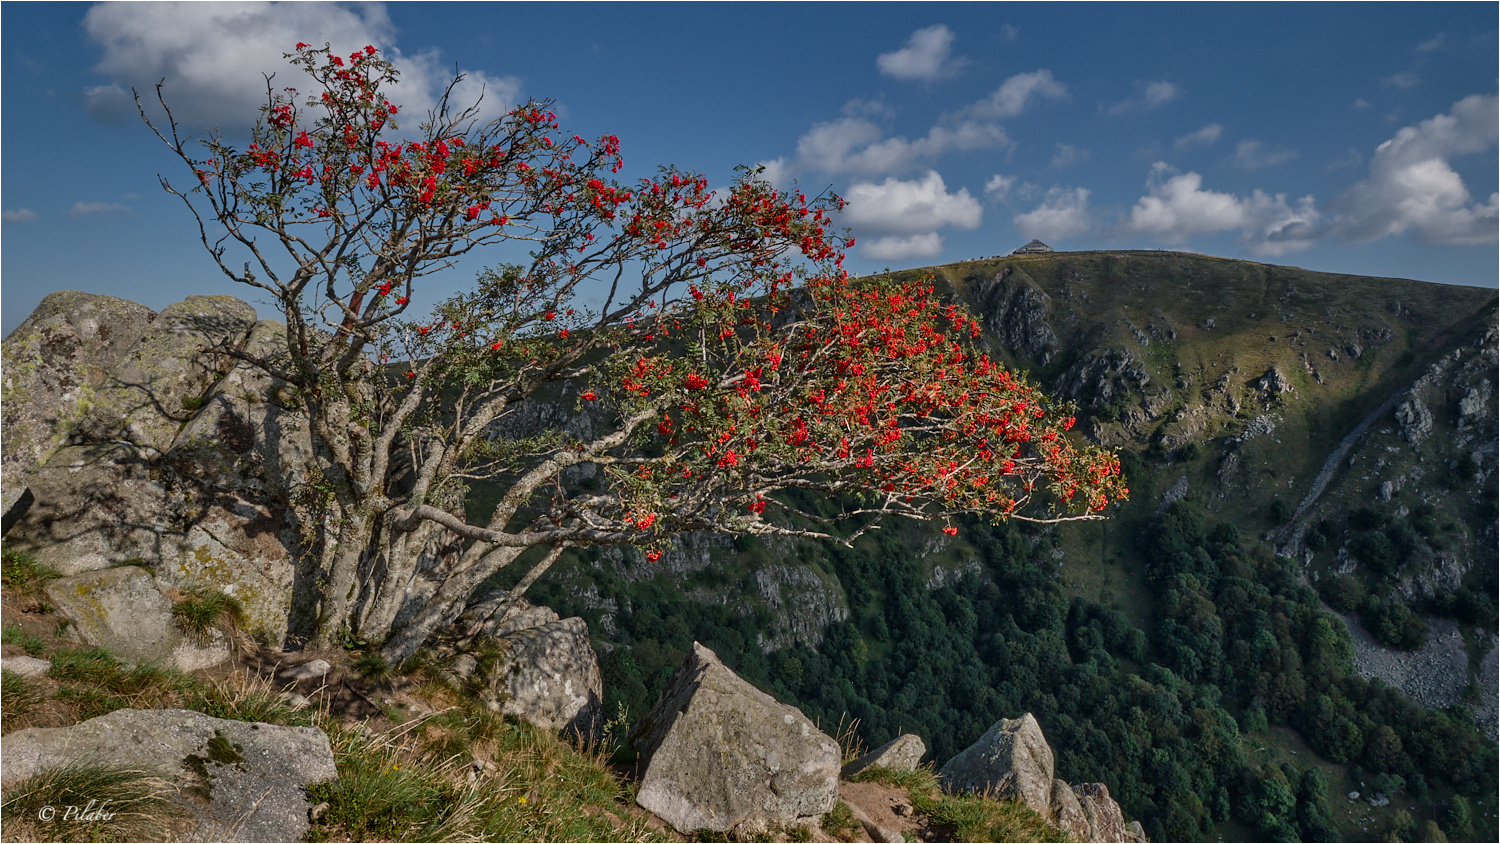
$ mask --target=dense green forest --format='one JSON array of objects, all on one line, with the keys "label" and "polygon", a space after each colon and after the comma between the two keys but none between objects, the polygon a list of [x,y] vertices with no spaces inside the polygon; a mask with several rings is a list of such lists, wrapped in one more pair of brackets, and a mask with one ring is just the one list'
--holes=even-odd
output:
[{"label": "dense green forest", "polygon": [[[970,522],[960,532],[980,554],[983,571],[930,591],[897,531],[880,532],[849,547],[816,545],[817,563],[843,583],[852,616],[829,627],[817,651],[800,646],[763,654],[756,637],[770,619],[687,598],[683,590],[654,581],[629,584],[595,573],[603,597],[619,603],[618,628],[601,659],[608,713],[647,711],[694,639],[705,643],[751,683],[799,707],[828,730],[857,717],[860,736],[870,747],[908,731],[923,736],[939,764],[967,746],[998,718],[1034,712],[1057,754],[1058,776],[1071,782],[1104,781],[1129,817],[1141,820],[1153,840],[1204,840],[1227,828],[1270,840],[1339,840],[1330,802],[1346,800],[1322,765],[1262,763],[1247,738],[1290,726],[1325,760],[1348,765],[1349,778],[1404,802],[1389,837],[1424,841],[1439,827],[1449,840],[1484,838],[1494,828],[1493,818],[1482,822],[1476,806],[1494,806],[1497,752],[1476,729],[1466,708],[1429,713],[1380,684],[1353,675],[1348,632],[1298,577],[1297,567],[1182,500],[1151,521],[1138,537],[1157,611],[1144,631],[1121,611],[1066,594],[1050,574],[1054,532]],[[534,597],[565,614],[580,613],[598,630],[596,615],[544,580]]]}]

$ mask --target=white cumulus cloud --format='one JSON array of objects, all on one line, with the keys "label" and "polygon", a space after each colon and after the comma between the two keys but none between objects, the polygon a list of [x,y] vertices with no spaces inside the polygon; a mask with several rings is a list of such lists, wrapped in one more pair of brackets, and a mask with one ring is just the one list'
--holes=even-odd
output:
[{"label": "white cumulus cloud", "polygon": [[0,221],[6,224],[22,224],[34,222],[38,219],[38,215],[30,209],[24,208],[0,211]]},{"label": "white cumulus cloud", "polygon": [[1069,96],[1066,86],[1055,79],[1048,69],[1040,69],[1034,72],[1018,74],[1010,77],[986,98],[971,105],[964,110],[965,114],[981,119],[1004,119],[1020,115],[1032,102],[1042,99],[1065,99]]},{"label": "white cumulus cloud", "polygon": [[836,120],[815,124],[799,139],[795,156],[789,159],[784,157],[765,162],[767,178],[780,185],[797,173],[813,171],[825,174],[847,173],[862,176],[899,174],[950,152],[1008,147],[1012,142],[1001,127],[991,122],[965,119],[933,126],[924,137],[912,139],[901,136],[886,137],[883,128],[869,116],[870,105],[857,101],[845,106],[845,115]]},{"label": "white cumulus cloud", "polygon": [[932,257],[941,253],[943,246],[943,237],[935,231],[923,234],[908,236],[887,236],[859,242],[859,248],[862,257],[875,260],[895,261],[919,257]]},{"label": "white cumulus cloud", "polygon": [[967,61],[961,58],[953,59],[950,55],[954,34],[946,25],[939,24],[914,31],[904,47],[898,50],[877,56],[877,66],[882,74],[900,79],[932,81],[955,75]]},{"label": "white cumulus cloud", "polygon": [[1017,179],[1013,176],[1006,176],[1002,174],[994,174],[986,183],[984,191],[986,195],[1003,202],[1010,194],[1011,190],[1015,187]]},{"label": "white cumulus cloud", "polygon": [[1381,144],[1372,156],[1367,177],[1333,198],[1328,208],[1338,216],[1335,228],[1343,239],[1362,242],[1410,231],[1420,240],[1441,243],[1471,244],[1497,241],[1497,195],[1493,191],[1485,202],[1476,201],[1448,160],[1455,156],[1487,152],[1496,145],[1500,112],[1495,95],[1472,95],[1456,103],[1449,112],[1399,130],[1393,138]]},{"label": "white cumulus cloud", "polygon": [[982,205],[963,188],[950,194],[939,172],[929,171],[919,180],[899,180],[893,177],[880,183],[862,182],[851,185],[845,196],[847,203],[843,219],[853,228],[876,235],[913,235],[929,233],[946,226],[968,229],[978,228],[982,217]]},{"label": "white cumulus cloud", "polygon": [[[427,114],[452,76],[435,52],[405,55],[394,44],[396,31],[382,4],[240,2],[236,3],[102,3],[91,7],[84,19],[84,32],[105,51],[96,69],[111,81],[84,90],[85,107],[97,119],[114,120],[135,115],[129,89],[133,87],[154,102],[153,85],[165,78],[163,92],[176,117],[190,132],[217,125],[229,132],[249,126],[266,100],[267,84],[262,74],[275,74],[274,87],[307,87],[308,81],[283,58],[300,41],[320,46],[327,41],[341,55],[373,44],[401,70],[401,79],[389,96],[415,117]],[[469,72],[454,93],[453,103],[472,104],[483,90],[482,121],[496,117],[518,102],[521,89],[516,77],[493,78],[481,72]]]},{"label": "white cumulus cloud", "polygon": [[1148,194],[1139,199],[1120,228],[1122,233],[1140,235],[1171,245],[1181,244],[1196,236],[1230,231],[1239,232],[1242,247],[1260,255],[1280,255],[1310,246],[1320,235],[1321,217],[1310,195],[1290,205],[1283,193],[1273,196],[1257,190],[1245,197],[1204,189],[1201,176],[1195,172],[1181,173],[1163,162],[1156,162],[1148,180]]},{"label": "white cumulus cloud", "polygon": [[1093,230],[1094,222],[1088,208],[1089,191],[1084,188],[1068,188],[1053,186],[1045,195],[1041,204],[1036,209],[1013,218],[1013,226],[1022,237],[1046,240],[1064,240],[1085,234]]}]

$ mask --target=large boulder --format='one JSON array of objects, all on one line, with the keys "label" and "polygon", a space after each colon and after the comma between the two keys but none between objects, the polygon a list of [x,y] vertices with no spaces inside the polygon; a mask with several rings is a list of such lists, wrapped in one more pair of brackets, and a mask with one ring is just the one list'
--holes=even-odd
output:
[{"label": "large boulder", "polygon": [[638,724],[634,734],[644,772],[636,802],[686,835],[704,829],[750,838],[779,825],[806,823],[832,809],[837,801],[840,753],[838,745],[798,710],[778,702],[734,674],[708,649],[697,642],[648,716]]},{"label": "large boulder", "polygon": [[146,772],[173,782],[179,790],[178,800],[199,821],[191,841],[301,841],[309,830],[307,786],[338,777],[328,737],[320,729],[224,720],[185,710],[142,710],[124,709],[68,727],[18,730],[5,736],[5,752],[0,761],[0,782],[6,789],[47,770],[79,762]]},{"label": "large boulder", "polygon": [[253,309],[230,297],[192,297],[165,310],[119,362],[71,433],[76,445],[61,448],[30,475],[31,505],[6,536],[8,544],[69,575],[129,562],[150,566],[165,587],[204,587],[232,595],[244,606],[247,630],[268,642],[282,642],[311,625],[311,572],[298,571],[301,526],[289,501],[294,487],[303,481],[312,441],[286,387],[248,364],[205,353],[206,347],[223,342],[272,359],[285,344],[283,325],[267,321],[252,324]]},{"label": "large boulder", "polygon": [[205,642],[187,640],[174,623],[171,601],[157,587],[150,573],[140,567],[124,566],[54,580],[46,586],[46,593],[58,610],[70,621],[69,633],[82,642],[101,647],[131,662],[163,664],[186,672],[223,663],[230,655],[227,642],[214,630]]},{"label": "large boulder", "polygon": [[581,618],[573,617],[509,632],[499,640],[506,654],[487,679],[494,707],[548,730],[561,730],[589,738],[597,737],[602,727],[602,678],[596,655],[591,646],[587,626]]},{"label": "large boulder", "polygon": [[138,341],[157,314],[152,309],[115,297],[62,290],[45,297],[33,313],[5,339],[3,346],[3,385],[0,389],[0,494],[0,512],[9,514],[29,485],[35,468],[45,463],[57,449],[65,445],[81,417],[92,410],[94,398],[121,357]]},{"label": "large boulder", "polygon": [[919,736],[912,734],[904,734],[844,765],[840,771],[841,778],[849,778],[869,767],[876,766],[898,771],[910,771],[915,769],[926,752],[926,745]]},{"label": "large boulder", "polygon": [[949,760],[939,772],[940,779],[949,790],[974,792],[999,797],[1014,797],[1020,799],[1044,817],[1049,817],[1054,776],[1054,756],[1034,716],[1028,712],[1018,719],[1000,719],[978,741]]}]

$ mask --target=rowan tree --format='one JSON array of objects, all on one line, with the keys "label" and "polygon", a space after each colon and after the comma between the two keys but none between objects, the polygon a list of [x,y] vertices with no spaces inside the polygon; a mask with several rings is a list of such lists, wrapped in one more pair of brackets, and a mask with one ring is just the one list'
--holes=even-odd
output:
[{"label": "rowan tree", "polygon": [[[833,229],[841,199],[778,190],[747,170],[720,193],[701,175],[668,168],[630,185],[620,181],[620,141],[566,134],[545,102],[531,102],[486,125],[444,97],[415,134],[397,126],[404,115],[384,94],[397,72],[372,46],[346,57],[301,43],[288,58],[311,78],[312,96],[268,84],[267,101],[243,151],[215,136],[195,145],[169,116],[159,135],[195,175],[189,190],[162,183],[192,209],[204,244],[227,277],[269,294],[285,321],[286,354],[263,356],[232,347],[221,350],[280,379],[306,416],[315,447],[295,499],[323,576],[316,642],[333,645],[349,632],[379,643],[393,663],[410,656],[436,630],[455,621],[479,584],[532,548],[547,549],[514,592],[517,596],[569,546],[633,543],[654,559],[682,531],[791,535],[848,542],[889,515],[945,522],[965,513],[1041,521],[1093,518],[1126,492],[1114,454],[1070,441],[1071,412],[977,350],[980,326],[961,306],[940,296],[931,280],[851,279],[841,266],[852,239]],[[524,245],[527,258],[483,272],[474,286],[418,317],[411,299],[426,277],[480,246]],[[589,424],[515,437],[513,418],[539,401],[568,402]],[[794,507],[810,495],[839,502],[835,518]],[[586,466],[599,474],[593,490],[566,482]],[[476,489],[494,504],[471,521]],[[461,550],[442,558],[431,551],[445,541]]]}]

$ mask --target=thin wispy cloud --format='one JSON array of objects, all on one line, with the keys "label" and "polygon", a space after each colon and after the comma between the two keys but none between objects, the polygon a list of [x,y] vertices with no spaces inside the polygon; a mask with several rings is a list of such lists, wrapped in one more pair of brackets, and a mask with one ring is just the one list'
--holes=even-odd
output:
[{"label": "thin wispy cloud", "polygon": [[1057,143],[1055,152],[1049,166],[1053,169],[1061,169],[1076,165],[1087,161],[1090,156],[1089,150],[1068,144]]},{"label": "thin wispy cloud", "polygon": [[1381,81],[1384,85],[1402,90],[1410,90],[1418,87],[1421,83],[1421,78],[1415,73],[1410,71],[1406,71],[1382,78]]},{"label": "thin wispy cloud", "polygon": [[1258,169],[1275,166],[1294,159],[1300,154],[1296,151],[1282,146],[1272,146],[1258,140],[1244,140],[1237,145],[1234,160],[1236,165],[1245,169]]},{"label": "thin wispy cloud", "polygon": [[1040,69],[1034,72],[1017,74],[1008,78],[990,95],[963,110],[963,114],[982,119],[1006,119],[1020,115],[1032,104],[1041,100],[1064,100],[1068,98],[1068,91],[1065,85],[1054,78],[1050,70]]},{"label": "thin wispy cloud", "polygon": [[24,224],[34,222],[38,219],[38,215],[30,209],[26,208],[17,208],[19,209],[5,210],[0,213],[0,222],[7,224]]},{"label": "thin wispy cloud", "polygon": [[67,213],[69,217],[74,218],[98,217],[107,218],[119,217],[129,213],[132,209],[128,206],[117,203],[91,202],[77,201]]},{"label": "thin wispy cloud", "polygon": [[945,25],[939,24],[914,31],[904,47],[893,52],[881,54],[877,57],[877,66],[882,74],[896,79],[933,81],[957,75],[967,63],[967,59],[950,55],[955,34]]},{"label": "thin wispy cloud", "polygon": [[1210,145],[1218,141],[1224,131],[1224,127],[1216,122],[1205,126],[1195,132],[1177,138],[1173,144],[1173,148],[1178,150]]},{"label": "thin wispy cloud", "polygon": [[1180,88],[1174,83],[1163,80],[1145,84],[1138,96],[1124,100],[1111,106],[1108,111],[1112,116],[1134,111],[1149,111],[1176,99],[1182,94]]},{"label": "thin wispy cloud", "polygon": [[1419,43],[1415,49],[1419,52],[1430,52],[1442,49],[1446,44],[1446,33],[1440,31],[1437,35],[1430,39]]}]

